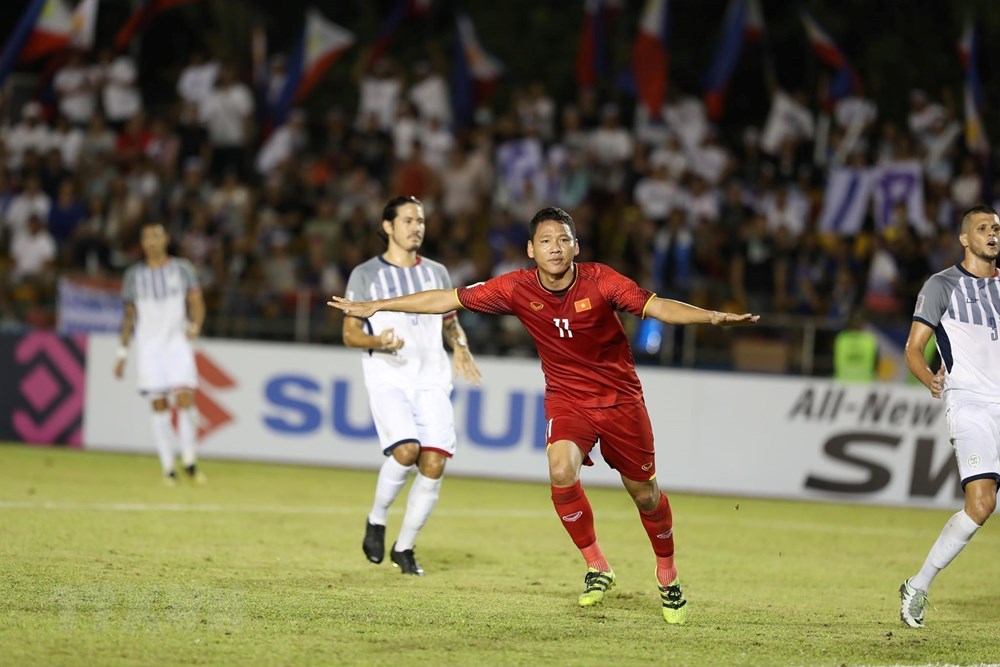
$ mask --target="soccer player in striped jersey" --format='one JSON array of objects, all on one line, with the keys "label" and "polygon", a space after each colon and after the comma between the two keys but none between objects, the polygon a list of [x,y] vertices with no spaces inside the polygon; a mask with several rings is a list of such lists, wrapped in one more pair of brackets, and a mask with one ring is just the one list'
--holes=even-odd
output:
[{"label": "soccer player in striped jersey", "polygon": [[[930,277],[917,297],[905,354],[908,368],[930,391],[934,398],[944,398],[947,423],[965,497],[964,507],[949,519],[931,548],[920,570],[900,585],[901,620],[910,627],[923,628],[928,591],[935,577],[960,553],[995,510],[1000,476],[1000,378],[997,373],[1000,363],[1000,277],[997,270],[997,259],[1000,252],[1000,218],[992,207],[978,206],[967,210],[962,217],[959,240],[965,251],[961,262]],[[942,362],[939,373],[931,372],[923,353],[931,335],[935,335]]]},{"label": "soccer player in striped jersey", "polygon": [[679,325],[703,323],[724,326],[756,323],[758,316],[705,310],[682,302],[660,298],[603,264],[574,262],[579,251],[572,216],[557,207],[540,210],[529,223],[528,256],[534,259],[537,268],[503,274],[488,281],[456,290],[439,289],[363,303],[334,297],[327,304],[358,318],[388,311],[443,313],[459,307],[490,314],[515,314],[536,342],[546,384],[547,450],[552,501],[564,527],[585,560],[588,569],[578,604],[584,608],[599,603],[615,583],[615,574],[597,542],[593,514],[579,477],[582,465],[591,465],[591,453],[599,444],[603,460],[617,470],[636,507],[656,558],[656,576],[664,621],[681,625],[687,620],[687,607],[674,560],[674,535],[670,503],[657,484],[652,430],[630,347],[616,310]]},{"label": "soccer player in striped jersey", "polygon": [[205,317],[205,307],[195,269],[188,260],[167,255],[168,236],[161,223],[149,222],[142,226],[140,240],[145,259],[125,270],[122,289],[125,311],[121,327],[120,342],[114,373],[119,379],[123,377],[130,342],[134,334],[139,392],[151,400],[153,440],[158,451],[165,483],[175,485],[177,479],[170,410],[170,397],[175,399],[177,411],[177,431],[184,471],[193,482],[204,483],[204,477],[197,469],[195,401],[194,392],[197,386],[197,374],[191,340],[199,336]]},{"label": "soccer player in striped jersey", "polygon": [[[363,551],[371,563],[381,563],[385,554],[384,537],[388,510],[400,492],[411,470],[417,469],[400,531],[389,555],[402,574],[424,575],[414,556],[415,540],[436,505],[447,459],[453,456],[457,445],[451,400],[452,372],[441,335],[454,352],[454,373],[477,385],[481,376],[467,345],[466,338],[453,307],[443,314],[425,314],[382,312],[362,317],[344,317],[343,339],[346,346],[363,350],[362,365],[371,410],[385,460],[379,472],[373,505],[366,522]],[[452,287],[446,267],[417,254],[426,232],[422,202],[411,196],[399,196],[386,203],[378,232],[387,243],[386,252],[357,266],[348,278],[347,293],[351,299],[361,301],[381,299]]]}]

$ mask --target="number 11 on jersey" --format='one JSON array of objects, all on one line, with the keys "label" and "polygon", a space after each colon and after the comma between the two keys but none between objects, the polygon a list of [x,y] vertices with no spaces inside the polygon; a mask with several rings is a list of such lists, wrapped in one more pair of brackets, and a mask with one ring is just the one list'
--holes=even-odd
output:
[{"label": "number 11 on jersey", "polygon": [[553,318],[554,324],[559,329],[559,338],[572,338],[573,334],[570,328],[568,318]]}]

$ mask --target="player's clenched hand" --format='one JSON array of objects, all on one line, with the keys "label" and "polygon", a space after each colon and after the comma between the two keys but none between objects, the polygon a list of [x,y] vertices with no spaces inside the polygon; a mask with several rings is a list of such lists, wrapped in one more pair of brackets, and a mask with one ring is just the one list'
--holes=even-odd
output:
[{"label": "player's clenched hand", "polygon": [[725,312],[714,311],[710,321],[712,325],[721,326],[730,326],[749,325],[757,323],[760,316],[749,313],[738,314]]},{"label": "player's clenched hand", "polygon": [[475,386],[479,386],[481,378],[481,374],[469,349],[465,346],[456,346],[454,353],[454,373],[456,377],[463,377],[466,381]]},{"label": "player's clenched hand", "polygon": [[370,317],[377,311],[371,302],[357,302],[348,300],[341,297],[332,296],[327,303],[328,306],[339,309],[347,315],[364,319]]},{"label": "player's clenched hand", "polygon": [[188,325],[186,331],[186,335],[189,340],[196,339],[200,334],[200,327],[193,323]]},{"label": "player's clenched hand", "polygon": [[380,332],[379,337],[381,346],[380,349],[386,351],[395,351],[402,348],[405,344],[405,340],[397,335],[391,327]]},{"label": "player's clenched hand", "polygon": [[930,390],[933,397],[937,399],[942,397],[941,396],[945,379],[945,367],[943,363],[939,370],[933,377],[930,386]]}]

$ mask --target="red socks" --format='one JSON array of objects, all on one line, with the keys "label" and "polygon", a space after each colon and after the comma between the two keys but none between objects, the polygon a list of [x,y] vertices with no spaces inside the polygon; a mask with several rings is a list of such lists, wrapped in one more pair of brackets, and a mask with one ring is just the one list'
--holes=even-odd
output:
[{"label": "red socks", "polygon": [[656,574],[660,585],[665,586],[672,583],[677,576],[677,572],[674,562],[674,544],[672,524],[672,514],[667,496],[661,492],[659,502],[654,510],[648,513],[640,511],[640,518],[650,540],[657,561]]},{"label": "red socks", "polygon": [[588,567],[607,572],[611,570],[596,541],[593,512],[579,479],[572,487],[551,487],[551,495],[554,507],[564,527],[586,560]]}]

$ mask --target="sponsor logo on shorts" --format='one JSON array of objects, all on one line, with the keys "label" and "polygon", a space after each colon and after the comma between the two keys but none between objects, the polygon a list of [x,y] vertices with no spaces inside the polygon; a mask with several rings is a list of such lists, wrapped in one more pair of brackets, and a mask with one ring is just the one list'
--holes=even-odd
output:
[{"label": "sponsor logo on shorts", "polygon": [[663,533],[656,535],[657,539],[668,539],[672,536],[673,532],[671,527],[671,529]]},{"label": "sponsor logo on shorts", "polygon": [[533,310],[537,311],[541,310],[544,306],[544,304],[540,302],[535,301],[531,301],[529,305]]},{"label": "sponsor logo on shorts", "polygon": [[577,512],[567,515],[560,517],[566,522],[574,522],[578,520],[582,516],[583,512],[578,510]]},{"label": "sponsor logo on shorts", "polygon": [[981,458],[978,454],[974,454],[968,457],[967,464],[969,468],[978,468],[982,462]]},{"label": "sponsor logo on shorts", "polygon": [[648,471],[652,468],[653,464],[654,463],[651,462],[644,464],[640,468],[644,471]]}]

